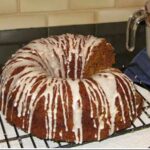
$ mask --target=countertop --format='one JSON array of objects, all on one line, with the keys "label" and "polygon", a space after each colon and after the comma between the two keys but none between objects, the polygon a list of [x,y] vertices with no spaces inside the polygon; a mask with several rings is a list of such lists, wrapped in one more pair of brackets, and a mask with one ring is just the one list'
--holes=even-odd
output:
[{"label": "countertop", "polygon": [[124,135],[116,136],[118,137],[109,138],[100,142],[94,142],[89,144],[85,144],[80,146],[75,147],[78,148],[150,148],[150,128],[146,128],[148,129],[142,129],[142,130],[129,133],[128,133]]}]

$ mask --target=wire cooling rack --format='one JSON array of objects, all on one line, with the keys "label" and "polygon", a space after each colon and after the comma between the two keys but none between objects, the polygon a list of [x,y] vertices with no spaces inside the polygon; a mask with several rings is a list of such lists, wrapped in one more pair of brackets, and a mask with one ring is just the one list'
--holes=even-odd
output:
[{"label": "wire cooling rack", "polygon": [[[62,142],[56,142],[49,140],[42,140],[35,137],[30,134],[28,134],[19,129],[14,126],[9,125],[2,114],[0,114],[0,148],[68,148],[80,146],[77,144]],[[144,99],[144,105],[142,111],[143,109],[141,116],[137,118],[133,123],[132,121],[132,126],[129,128],[115,133],[111,136],[109,138],[113,137],[118,136],[132,132],[133,132],[147,128],[150,128],[150,100]],[[81,145],[86,144],[88,143],[84,143]]]}]

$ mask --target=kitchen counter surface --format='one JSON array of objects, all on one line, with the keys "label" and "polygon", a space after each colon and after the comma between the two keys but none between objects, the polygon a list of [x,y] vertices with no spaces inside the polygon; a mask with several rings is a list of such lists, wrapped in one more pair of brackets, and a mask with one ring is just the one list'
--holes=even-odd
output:
[{"label": "kitchen counter surface", "polygon": [[94,142],[92,143],[79,146],[75,147],[78,148],[150,148],[150,128],[146,128],[148,129],[139,130],[141,131],[136,131],[132,133],[133,132],[123,135],[121,135],[116,137],[110,138],[100,142]]}]

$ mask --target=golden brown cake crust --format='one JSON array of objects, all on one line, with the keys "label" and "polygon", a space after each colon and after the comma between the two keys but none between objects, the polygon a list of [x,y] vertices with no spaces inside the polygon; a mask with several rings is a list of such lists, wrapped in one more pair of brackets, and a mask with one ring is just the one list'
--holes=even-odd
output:
[{"label": "golden brown cake crust", "polygon": [[67,34],[34,41],[16,52],[12,57],[5,65],[3,69],[1,82],[2,86],[2,91],[0,103],[0,108],[6,119],[10,124],[14,124],[19,128],[40,138],[79,143],[86,141],[102,140],[115,132],[126,128],[130,126],[132,121],[141,114],[143,99],[141,95],[136,90],[131,80],[117,69],[110,68],[114,61],[114,54],[112,46],[103,39],[96,38],[92,36],[70,35]]},{"label": "golden brown cake crust", "polygon": [[89,77],[94,74],[100,71],[101,70],[109,68],[113,67],[112,66],[115,62],[115,56],[114,49],[110,43],[109,43],[104,39],[102,39],[102,41],[99,45],[95,47],[93,53],[90,58],[88,62],[85,66],[84,73],[84,77],[88,77],[89,75]]},{"label": "golden brown cake crust", "polygon": [[[46,112],[44,112],[43,103],[41,98],[41,100],[37,105],[37,107],[34,113],[32,127],[31,132],[33,135],[43,139],[45,139],[46,131],[46,129],[42,127],[46,126],[45,125],[45,121],[44,117]],[[136,101],[135,106],[138,106],[137,110],[137,114],[133,115],[133,116],[132,120],[130,120],[128,113],[128,108],[125,104],[125,111],[126,109],[125,115],[126,119],[126,123],[124,123],[121,121],[122,117],[120,113],[121,113],[121,111],[119,107],[119,104],[116,102],[117,107],[119,112],[118,113],[116,116],[115,121],[115,128],[114,132],[117,131],[127,128],[131,126],[131,121],[132,121],[134,121],[137,116],[140,116],[142,109],[143,104],[142,97],[139,93],[136,92]],[[96,132],[97,134],[97,129],[95,128],[93,128],[93,126],[91,123],[93,119],[89,118],[90,114],[87,112],[90,112],[89,103],[86,101],[84,101],[83,105],[86,107],[83,107],[83,121],[82,119],[83,124],[84,142],[89,141],[94,141],[98,139],[95,136]],[[61,111],[62,113],[62,108],[60,103],[58,106],[59,110],[58,117],[58,127],[54,137],[53,140],[57,141],[61,141],[74,142],[75,137],[74,134],[71,129],[73,125],[71,120],[72,116],[70,114],[70,124],[69,122],[70,130],[67,132],[64,131],[66,130],[62,130],[62,125],[63,127],[62,121],[61,121],[63,117]],[[7,117],[7,121],[13,125],[15,124],[18,127],[22,129],[22,119],[17,117],[17,110],[14,110],[12,118],[11,117],[11,111],[8,111]],[[109,135],[109,126],[107,125],[106,124],[104,128],[101,132],[101,140],[107,138]],[[83,85],[81,85],[80,90],[82,91],[82,95],[83,99],[87,99],[87,97],[83,90],[85,90]],[[60,130],[62,133],[63,131],[63,139],[59,134]],[[26,128],[23,129],[26,133],[27,131],[27,126],[26,124]],[[12,107],[10,103],[10,108],[8,105],[8,109],[11,110]],[[28,116],[25,116],[25,118],[28,118]]]}]

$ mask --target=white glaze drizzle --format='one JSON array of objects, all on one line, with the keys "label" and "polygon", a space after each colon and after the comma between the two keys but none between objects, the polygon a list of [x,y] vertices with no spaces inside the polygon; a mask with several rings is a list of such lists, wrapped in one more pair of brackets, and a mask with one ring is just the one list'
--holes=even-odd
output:
[{"label": "white glaze drizzle", "polygon": [[[76,132],[75,133],[75,137],[76,137],[75,143],[82,143],[83,141],[83,136],[82,121],[82,99],[80,95],[79,88],[79,80],[76,80],[76,82],[73,81],[68,79],[68,82],[70,86],[72,92],[72,96],[73,104],[72,102],[73,114],[73,127],[72,131]],[[78,138],[78,133],[81,136],[79,137]],[[79,104],[80,102],[80,106]]]},{"label": "white glaze drizzle", "polygon": [[[129,98],[132,98],[130,90],[127,84],[127,82],[132,90],[135,87],[128,81],[126,76],[124,76],[120,73],[112,72],[106,70],[106,73],[98,73],[90,78],[94,81],[89,80],[91,79],[78,79],[77,73],[78,67],[78,56],[80,56],[82,60],[81,78],[82,78],[83,74],[84,67],[89,58],[92,53],[92,48],[100,44],[101,40],[90,35],[85,41],[83,36],[79,36],[78,38],[70,34],[58,36],[58,39],[51,37],[47,39],[43,39],[37,40],[32,42],[22,49],[18,50],[6,64],[3,70],[1,82],[2,88],[2,99],[1,110],[4,110],[4,114],[7,115],[7,106],[11,98],[13,92],[18,89],[18,91],[15,97],[13,107],[17,107],[18,117],[29,115],[28,126],[28,132],[31,132],[32,126],[33,115],[35,110],[38,103],[43,96],[44,100],[44,111],[46,111],[47,116],[45,118],[46,138],[53,139],[55,135],[57,128],[57,113],[63,113],[63,123],[65,127],[65,131],[68,131],[68,113],[70,108],[69,101],[72,101],[73,119],[73,131],[75,135],[75,143],[82,143],[84,137],[82,119],[83,100],[80,93],[80,89],[79,82],[82,82],[84,84],[87,94],[89,98],[90,108],[90,117],[93,118],[93,127],[97,129],[97,135],[95,135],[99,141],[101,138],[101,130],[105,128],[105,122],[110,126],[110,135],[115,131],[115,118],[118,110],[115,104],[117,95],[119,98],[119,103],[121,107],[123,121],[125,122],[124,109],[120,93],[117,90],[116,78],[119,77],[126,86],[130,95]],[[74,72],[74,78],[75,80],[69,79],[70,67],[70,63],[72,60],[73,53],[75,57]],[[93,117],[94,109],[92,105],[96,106],[96,112],[98,119],[98,127]],[[7,83],[11,78],[12,80],[9,90],[5,97],[5,92]],[[12,72],[19,67],[26,67],[18,73],[12,75]],[[59,98],[61,103],[62,108],[62,112],[59,112],[58,107],[58,102]],[[111,117],[110,121],[104,122],[104,118],[108,118],[108,115],[110,110]],[[72,100],[69,97],[67,90],[69,88],[72,96]],[[102,114],[99,116],[99,106],[101,102],[101,109]],[[35,88],[33,93],[31,93],[32,89],[37,83],[39,85]],[[123,86],[119,82],[119,84],[122,89],[123,93],[125,93]],[[43,92],[39,95],[40,90],[45,87]],[[68,44],[69,46],[69,53],[66,52]],[[23,120],[22,126],[24,129],[25,120]],[[99,100],[95,97],[97,97],[96,92],[99,96]],[[67,73],[64,67],[66,65],[67,67]],[[62,78],[59,78],[59,71]],[[128,101],[127,97],[125,95],[125,100]],[[52,110],[52,105],[54,105],[54,110]],[[63,92],[63,88],[65,88],[65,93]],[[28,100],[29,96],[31,98],[29,102]],[[12,60],[16,60],[15,62],[11,62]],[[133,101],[132,104],[132,111],[133,109]],[[27,104],[30,106],[27,109]],[[67,38],[69,42],[66,41],[66,37]],[[129,112],[130,108],[128,104]],[[59,136],[62,136],[61,132]],[[79,47],[81,47],[81,52]],[[131,112],[130,115],[131,118]]]},{"label": "white glaze drizzle", "polygon": [[[129,116],[132,121],[132,113],[130,108],[129,101],[130,100],[132,99],[131,95],[128,95],[131,97],[128,98],[126,94],[126,92],[123,86],[119,81],[118,83],[120,86],[122,90],[125,97],[126,102],[128,107],[129,112]],[[117,73],[113,73],[124,83],[126,82],[123,77],[121,79],[120,77],[121,75]],[[125,113],[124,109],[123,108],[123,104],[121,99],[120,101],[119,101],[122,109],[122,113]],[[124,114],[122,118],[123,118],[124,124],[125,122],[125,114]],[[130,91],[129,86],[128,88],[127,84],[125,84],[128,91]],[[119,95],[119,97],[120,97],[120,96]]]},{"label": "white glaze drizzle", "polygon": [[[99,76],[93,76],[93,78],[102,88],[106,95],[107,100],[108,98],[110,110],[111,116],[111,122],[110,133],[111,135],[114,131],[115,125],[115,119],[117,111],[117,108],[115,104],[116,98],[118,94],[118,91],[117,90],[115,77],[110,73],[104,73]],[[108,77],[105,77],[106,76]]]}]

